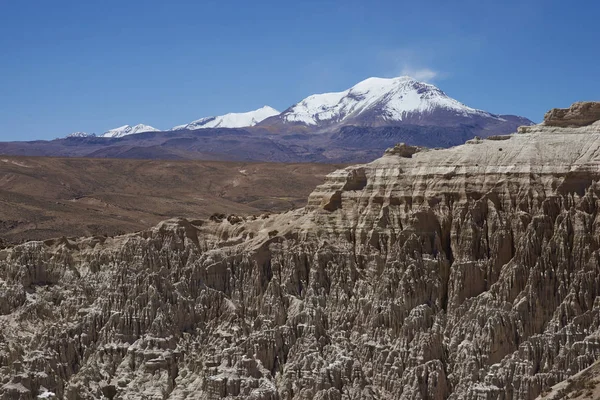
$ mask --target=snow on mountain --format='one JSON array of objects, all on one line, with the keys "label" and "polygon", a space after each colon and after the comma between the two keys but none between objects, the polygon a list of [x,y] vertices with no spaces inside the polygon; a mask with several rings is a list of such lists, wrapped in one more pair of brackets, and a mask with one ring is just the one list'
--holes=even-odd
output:
[{"label": "snow on mountain", "polygon": [[78,138],[89,137],[93,137],[97,136],[93,133],[79,132],[76,132],[72,133],[65,137],[70,138]]},{"label": "snow on mountain", "polygon": [[266,119],[266,118],[280,114],[280,112],[273,108],[268,106],[265,106],[253,111],[241,113],[230,113],[220,116],[207,117],[191,122],[192,123],[177,126],[171,129],[172,131],[185,129],[192,130],[206,128],[237,128],[253,126]]},{"label": "snow on mountain", "polygon": [[319,125],[325,123],[339,123],[354,119],[364,114],[373,114],[387,122],[394,122],[403,121],[408,115],[416,113],[426,114],[441,109],[465,116],[476,115],[498,118],[487,112],[469,107],[451,98],[435,86],[415,80],[406,76],[395,78],[369,78],[342,92],[318,94],[310,96],[281,113],[281,121],[285,123],[302,123],[308,125]]},{"label": "snow on mountain", "polygon": [[134,126],[126,125],[116,128],[110,130],[101,135],[101,137],[117,138],[129,135],[146,132],[152,132],[160,130],[151,126],[142,124],[139,124]]},{"label": "snow on mountain", "polygon": [[[264,106],[254,111],[201,118],[190,123],[173,127],[170,131],[187,130],[194,130],[206,128],[243,128],[258,125],[266,128],[271,132],[290,132],[321,133],[332,132],[345,126],[374,127],[422,126],[453,127],[475,126],[480,130],[476,133],[484,137],[499,132],[512,132],[517,126],[531,124],[526,118],[508,115],[497,115],[470,107],[450,97],[434,85],[421,82],[407,76],[393,78],[368,78],[344,91],[311,95],[281,113],[272,107]],[[125,125],[105,132],[101,137],[120,137],[143,132],[160,131],[150,126],[141,124],[134,126]],[[68,137],[83,137],[92,136],[83,132],[76,132]]]}]

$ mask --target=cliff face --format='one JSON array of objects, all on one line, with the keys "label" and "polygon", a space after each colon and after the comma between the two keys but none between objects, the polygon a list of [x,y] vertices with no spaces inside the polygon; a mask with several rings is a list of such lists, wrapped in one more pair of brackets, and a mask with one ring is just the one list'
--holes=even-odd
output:
[{"label": "cliff face", "polygon": [[161,399],[238,398],[262,400],[289,399],[534,399],[543,390],[591,365],[600,355],[600,124],[579,128],[535,127],[522,134],[471,141],[463,146],[437,151],[399,145],[375,162],[335,171],[312,193],[305,209],[253,219],[230,218],[219,221],[168,220],[148,231],[112,238],[83,238],[27,243],[0,251],[0,392],[3,398],[27,399],[42,395],[68,398]]},{"label": "cliff face", "polygon": [[544,118],[544,125],[548,126],[571,127],[577,127],[586,126],[592,124],[600,119],[600,102],[579,102],[571,105],[571,107],[567,109],[560,109],[556,108],[547,112]]}]

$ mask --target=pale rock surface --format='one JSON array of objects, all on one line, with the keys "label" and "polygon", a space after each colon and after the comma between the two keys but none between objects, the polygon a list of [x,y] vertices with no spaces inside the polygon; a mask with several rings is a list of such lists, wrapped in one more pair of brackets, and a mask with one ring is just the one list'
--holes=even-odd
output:
[{"label": "pale rock surface", "polygon": [[600,131],[589,128],[543,128],[495,140],[478,140],[447,150],[414,151],[401,146],[372,163],[335,171],[312,193],[305,208],[281,214],[248,218],[215,218],[211,221],[168,220],[149,230],[117,237],[64,238],[43,242],[32,242],[0,250],[0,398],[31,399],[49,392],[66,399],[240,399],[270,400],[445,399],[532,400],[550,387],[593,364],[600,356]]},{"label": "pale rock surface", "polygon": [[597,362],[591,366],[561,382],[548,390],[544,390],[537,400],[562,400],[566,399],[591,400],[600,398],[600,362]]},{"label": "pale rock surface", "polygon": [[543,124],[548,126],[571,127],[576,127],[589,125],[600,119],[600,102],[576,102],[567,109],[556,108],[549,111],[545,114]]}]

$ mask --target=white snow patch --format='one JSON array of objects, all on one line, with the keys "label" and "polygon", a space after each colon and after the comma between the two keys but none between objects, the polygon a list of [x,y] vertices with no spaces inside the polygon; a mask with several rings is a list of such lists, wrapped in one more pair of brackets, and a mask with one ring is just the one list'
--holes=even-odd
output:
[{"label": "white snow patch", "polygon": [[101,137],[116,138],[125,136],[139,133],[148,132],[158,131],[160,130],[151,126],[143,124],[139,124],[134,126],[126,125],[106,131]]},{"label": "white snow patch", "polygon": [[205,117],[187,124],[175,126],[170,130],[178,130],[185,129],[192,130],[206,128],[237,128],[253,126],[269,117],[280,114],[280,112],[273,108],[268,106],[265,106],[253,111],[241,113],[229,113],[221,116]]},{"label": "white snow patch", "polygon": [[72,133],[65,137],[70,138],[74,138],[89,137],[93,137],[97,136],[93,133],[79,132],[76,132]]}]

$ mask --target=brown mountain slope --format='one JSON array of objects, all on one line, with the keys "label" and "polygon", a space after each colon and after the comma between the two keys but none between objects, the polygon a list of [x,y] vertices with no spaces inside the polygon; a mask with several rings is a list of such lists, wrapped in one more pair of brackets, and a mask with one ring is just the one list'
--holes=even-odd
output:
[{"label": "brown mountain slope", "polygon": [[255,163],[231,162],[61,158],[0,156],[0,241],[9,242],[44,239],[63,235],[70,236],[113,234],[146,228],[173,216],[185,216],[189,218],[204,218],[215,213],[259,214],[264,211],[280,211],[301,206],[312,189],[323,180],[323,176],[339,167],[335,165]]}]

